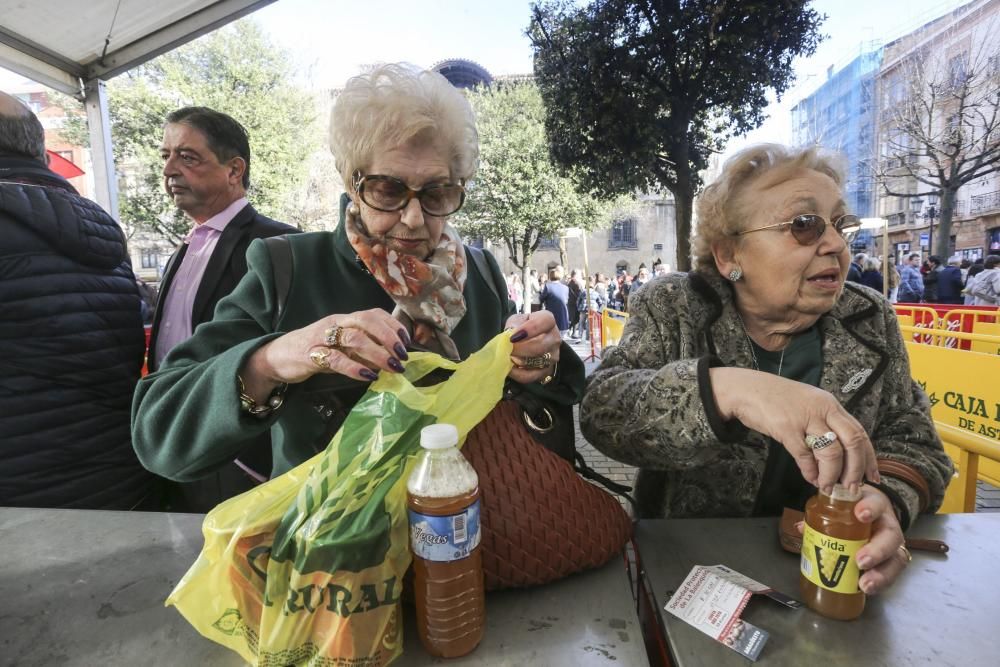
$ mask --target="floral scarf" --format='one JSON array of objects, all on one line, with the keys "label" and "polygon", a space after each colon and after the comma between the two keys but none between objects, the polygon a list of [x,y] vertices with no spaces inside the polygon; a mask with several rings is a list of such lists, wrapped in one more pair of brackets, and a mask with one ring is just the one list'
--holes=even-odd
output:
[{"label": "floral scarf", "polygon": [[384,237],[370,235],[358,216],[351,215],[349,206],[345,213],[345,231],[349,242],[366,268],[397,305],[391,315],[403,323],[416,346],[442,355],[454,360],[460,359],[457,347],[449,335],[466,313],[463,291],[467,273],[464,247],[458,232],[446,223],[436,247],[428,258],[422,259],[399,253],[387,247]]}]

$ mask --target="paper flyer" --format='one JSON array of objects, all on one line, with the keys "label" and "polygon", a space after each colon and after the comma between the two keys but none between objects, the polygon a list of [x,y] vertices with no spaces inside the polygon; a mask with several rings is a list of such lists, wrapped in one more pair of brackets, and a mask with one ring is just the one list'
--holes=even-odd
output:
[{"label": "paper flyer", "polygon": [[765,595],[790,608],[799,608],[802,604],[723,565],[707,566],[695,565],[666,605],[664,609],[713,638],[755,662],[769,637],[769,632],[744,621],[740,617],[748,602],[755,593]]}]

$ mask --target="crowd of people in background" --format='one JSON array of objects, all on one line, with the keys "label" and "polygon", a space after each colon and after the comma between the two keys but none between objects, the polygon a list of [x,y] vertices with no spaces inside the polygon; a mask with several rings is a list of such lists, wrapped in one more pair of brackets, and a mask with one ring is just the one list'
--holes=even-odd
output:
[{"label": "crowd of people in background", "polygon": [[[892,303],[932,303],[962,305],[991,306],[1000,306],[1000,255],[989,255],[984,259],[980,257],[971,261],[954,254],[945,261],[937,255],[931,255],[922,262],[920,254],[912,253],[905,257],[899,267],[891,266],[888,278],[889,298]],[[882,292],[884,285],[882,259],[858,252],[854,257],[849,268],[847,280],[868,286]]]},{"label": "crowd of people in background", "polygon": [[601,313],[607,308],[624,313],[628,312],[629,296],[654,278],[664,275],[668,272],[667,266],[658,260],[651,269],[641,263],[634,276],[624,268],[618,268],[612,278],[600,272],[585,276],[582,269],[572,269],[567,273],[562,265],[552,265],[544,275],[533,269],[529,271],[527,285],[523,283],[520,271],[512,271],[506,275],[508,296],[515,304],[519,312],[523,310],[527,301],[530,313],[542,310],[551,311],[564,338],[575,340],[589,340],[589,332],[587,324],[588,312]]},{"label": "crowd of people in background", "polygon": [[[567,272],[562,265],[552,265],[546,273],[530,270],[527,285],[523,284],[520,271],[512,271],[506,277],[509,297],[516,305],[518,312],[522,311],[526,300],[530,304],[529,312],[547,310],[552,312],[564,337],[574,340],[588,340],[587,312],[601,313],[606,307],[627,314],[629,309],[629,296],[651,280],[668,272],[667,266],[657,260],[651,270],[642,263],[634,275],[619,267],[612,277],[600,272],[587,276],[579,268]],[[931,255],[922,261],[920,253],[911,253],[903,258],[900,266],[890,265],[888,278],[889,300],[893,303],[930,303],[995,306],[1000,305],[1000,254],[970,260],[954,255],[943,261],[938,255]],[[847,280],[883,292],[883,258],[857,252],[849,266]]]}]

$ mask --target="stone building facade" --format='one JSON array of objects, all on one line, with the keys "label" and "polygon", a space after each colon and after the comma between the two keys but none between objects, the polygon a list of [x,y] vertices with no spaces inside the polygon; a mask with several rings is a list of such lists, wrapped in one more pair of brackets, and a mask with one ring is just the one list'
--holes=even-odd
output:
[{"label": "stone building facade", "polygon": [[[642,264],[651,269],[655,263],[664,263],[668,270],[675,269],[676,245],[675,225],[676,217],[673,199],[668,195],[647,195],[640,197],[640,205],[636,213],[613,222],[609,227],[591,232],[586,238],[589,274],[601,273],[610,276],[621,268],[633,276]],[[561,262],[559,239],[545,239],[531,259],[530,267],[542,273],[550,267]],[[566,269],[584,269],[584,238],[564,238],[565,257],[563,261]],[[487,246],[497,258],[505,274],[517,270],[504,246],[493,244]]]},{"label": "stone building facade", "polygon": [[[908,155],[892,154],[889,141],[899,143],[901,135],[891,114],[893,107],[908,102],[907,67],[918,54],[934,54],[949,68],[953,82],[973,66],[992,77],[993,86],[1000,87],[1000,0],[974,0],[885,45],[882,63],[877,80],[879,107],[878,136],[874,147],[876,160],[892,175],[895,160],[927,161],[918,146]],[[946,258],[954,254],[970,260],[989,254],[1000,254],[1000,172],[995,168],[960,188],[956,196],[949,248],[937,248],[935,223],[938,217],[939,195],[932,194],[916,197],[889,196],[880,190],[876,205],[876,215],[889,220],[889,242],[891,255],[897,262],[908,253],[933,254]],[[911,178],[895,180],[895,191],[914,194],[927,192],[930,186]],[[946,110],[934,121],[936,132],[947,132],[948,115]],[[896,163],[896,174],[903,166]]]}]

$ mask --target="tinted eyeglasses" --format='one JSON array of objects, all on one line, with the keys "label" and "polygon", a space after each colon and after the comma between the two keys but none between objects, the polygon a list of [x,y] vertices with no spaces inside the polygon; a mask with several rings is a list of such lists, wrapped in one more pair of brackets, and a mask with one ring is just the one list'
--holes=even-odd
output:
[{"label": "tinted eyeglasses", "polygon": [[[738,232],[734,235],[738,236],[769,229],[781,229],[788,228],[797,242],[802,245],[812,245],[819,241],[826,230],[827,220],[818,214],[803,214],[795,217],[791,220],[753,229]],[[861,228],[861,221],[856,215],[846,214],[838,217],[831,223],[835,230],[846,239],[848,239]]]},{"label": "tinted eyeglasses", "polygon": [[459,210],[464,203],[465,195],[464,182],[428,185],[416,191],[398,178],[384,175],[362,175],[356,171],[354,186],[363,202],[371,208],[384,212],[393,212],[403,210],[413,198],[417,199],[423,212],[429,215],[439,217],[447,216]]}]

